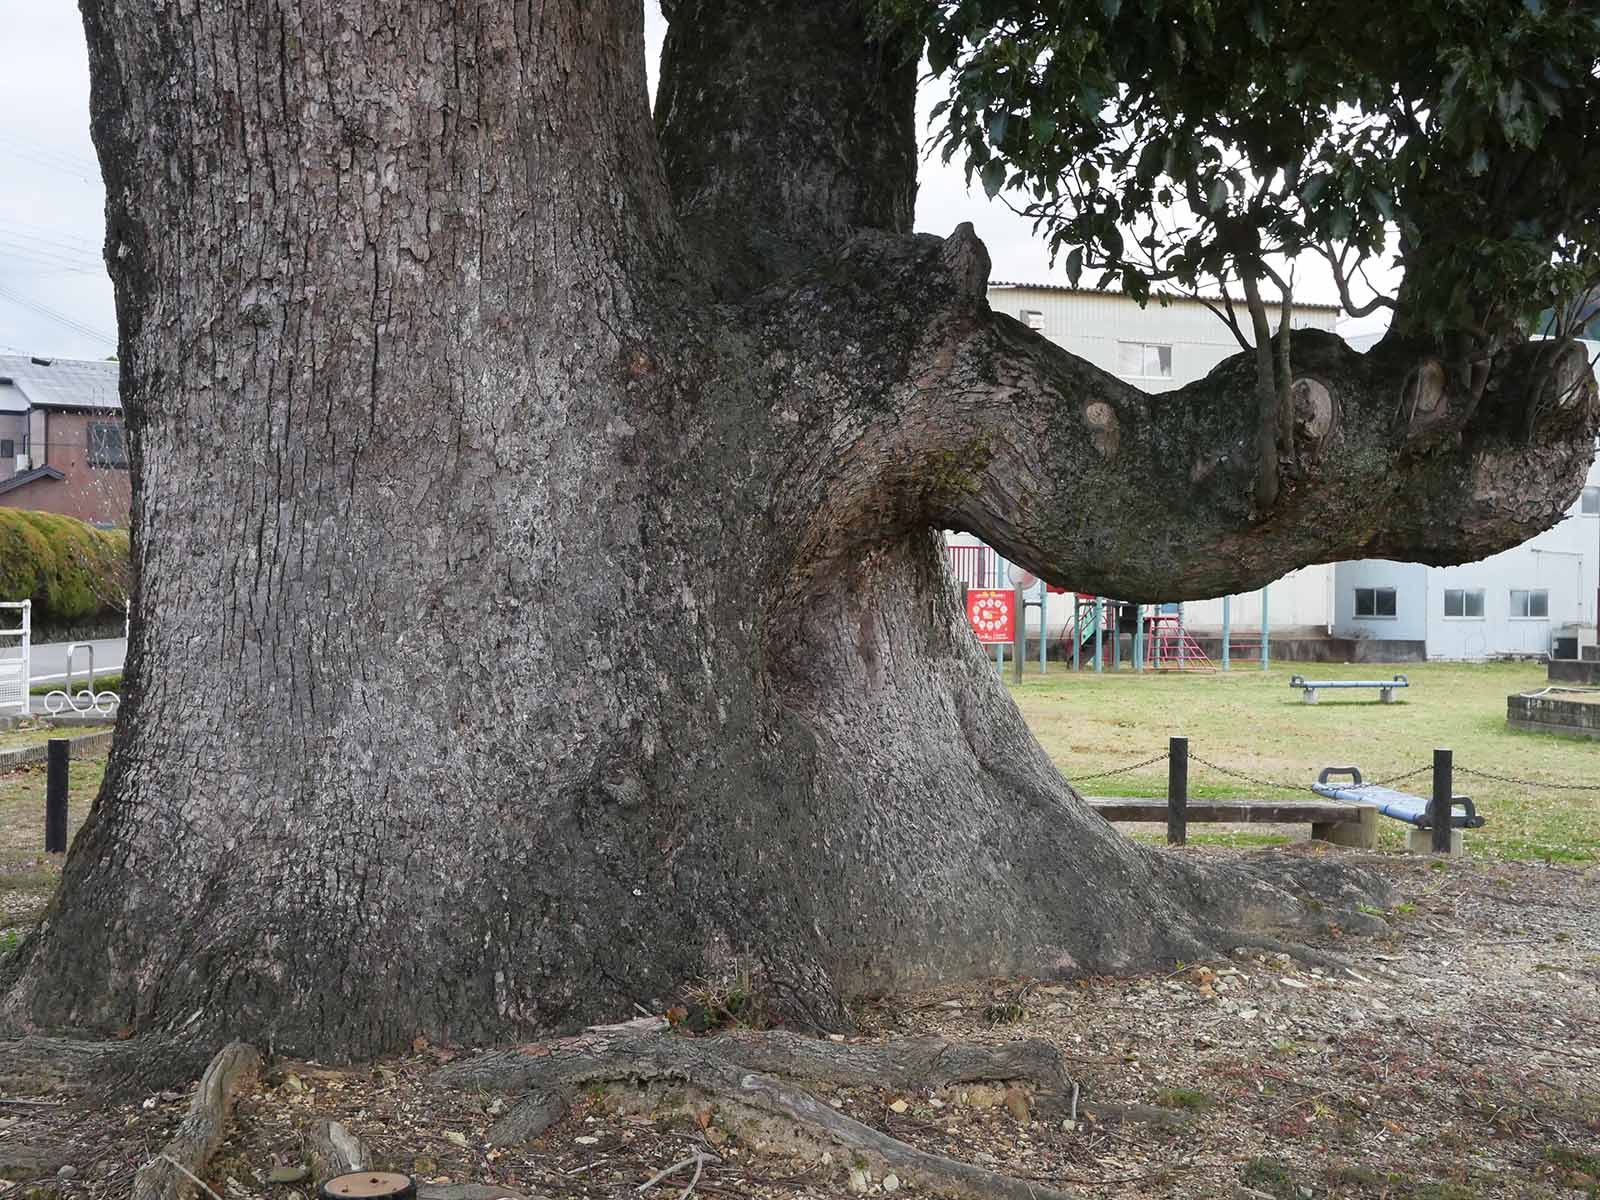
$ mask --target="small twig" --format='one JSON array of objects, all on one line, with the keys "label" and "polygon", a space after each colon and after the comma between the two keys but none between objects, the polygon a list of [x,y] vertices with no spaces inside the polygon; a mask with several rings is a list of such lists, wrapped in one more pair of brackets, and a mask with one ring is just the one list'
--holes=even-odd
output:
[{"label": "small twig", "polygon": [[678,1200],[687,1200],[694,1191],[696,1186],[699,1182],[705,1161],[705,1155],[696,1147],[694,1163],[694,1173],[688,1185],[680,1195]]},{"label": "small twig", "polygon": [[637,1187],[636,1191],[642,1193],[667,1178],[691,1166],[696,1168],[695,1178],[698,1179],[701,1167],[706,1160],[711,1157],[697,1147],[693,1152],[693,1156],[677,1162],[659,1172],[649,1180]]},{"label": "small twig", "polygon": [[1079,1096],[1079,1084],[1075,1081],[1073,1085],[1071,1100],[1070,1104],[1069,1121],[1075,1126],[1077,1118],[1077,1112]]}]

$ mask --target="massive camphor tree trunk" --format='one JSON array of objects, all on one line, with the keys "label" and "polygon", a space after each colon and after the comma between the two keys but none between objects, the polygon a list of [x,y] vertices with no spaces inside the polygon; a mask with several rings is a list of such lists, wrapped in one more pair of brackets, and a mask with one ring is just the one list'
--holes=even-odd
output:
[{"label": "massive camphor tree trunk", "polygon": [[6,970],[6,1012],[23,1027],[236,1036],[301,1055],[366,1056],[412,1040],[500,1040],[626,1012],[744,958],[792,1022],[836,1027],[848,994],[982,974],[1122,971],[1199,954],[1262,926],[1294,927],[1308,881],[1136,847],[1087,809],[1035,743],[965,627],[935,531],[966,528],[1053,582],[1145,600],[1213,595],[1339,557],[1477,558],[1549,526],[1572,500],[1591,452],[1597,401],[1579,350],[1511,348],[1470,392],[1413,346],[1358,356],[1329,334],[1294,334],[1296,436],[1271,509],[1257,509],[1255,368],[1243,355],[1181,391],[1149,397],[987,309],[987,255],[969,226],[944,238],[914,234],[916,47],[873,36],[857,0],[675,0],[653,124],[647,102],[639,0],[557,0],[465,6],[373,0],[84,0],[134,467],[135,597],[128,694],[102,794],[70,853],[59,899]]}]

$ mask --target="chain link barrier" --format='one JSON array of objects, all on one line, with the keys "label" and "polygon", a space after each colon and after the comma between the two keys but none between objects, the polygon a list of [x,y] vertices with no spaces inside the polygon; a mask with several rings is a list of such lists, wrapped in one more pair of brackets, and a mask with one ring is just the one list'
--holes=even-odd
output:
[{"label": "chain link barrier", "polygon": [[1456,765],[1452,768],[1456,774],[1461,774],[1498,782],[1538,789],[1587,792],[1600,792],[1600,784],[1578,784],[1532,780],[1495,774]]},{"label": "chain link barrier", "polygon": [[[1453,768],[1455,773],[1500,783],[1537,789],[1580,792],[1600,792],[1600,784],[1579,784],[1526,779],[1482,771],[1456,764]],[[1189,761],[1229,777],[1267,788],[1289,791],[1306,791],[1309,785],[1303,781],[1292,782],[1267,778],[1215,763],[1195,753],[1190,749]],[[1131,773],[1166,760],[1169,753],[1163,752],[1128,766],[1092,774],[1071,776],[1074,783],[1105,779]],[[1351,790],[1391,786],[1432,772],[1434,766],[1430,762],[1409,771],[1383,778],[1345,785]]]},{"label": "chain link barrier", "polygon": [[1129,766],[1088,775],[1079,775],[1075,774],[1072,778],[1072,782],[1076,783],[1109,778],[1129,773],[1165,760],[1169,757],[1168,752],[1162,752],[1154,756]]}]

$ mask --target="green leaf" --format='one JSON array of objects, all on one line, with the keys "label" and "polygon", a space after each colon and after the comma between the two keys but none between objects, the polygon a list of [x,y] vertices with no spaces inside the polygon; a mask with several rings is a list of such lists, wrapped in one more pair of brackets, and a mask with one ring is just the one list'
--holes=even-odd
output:
[{"label": "green leaf", "polygon": [[1101,0],[1103,11],[1108,21],[1115,21],[1121,9],[1121,0]]},{"label": "green leaf", "polygon": [[930,68],[934,75],[941,75],[947,71],[956,59],[959,49],[959,39],[954,35],[944,30],[939,30],[929,35],[927,49]]},{"label": "green leaf", "polygon": [[990,115],[988,123],[988,137],[991,145],[998,148],[1003,144],[1009,121],[1009,113],[1003,110]]},{"label": "green leaf", "polygon": [[1083,267],[1083,252],[1082,247],[1075,247],[1069,254],[1065,263],[1065,269],[1070,284],[1074,287],[1078,286]]},{"label": "green leaf", "polygon": [[1003,189],[1007,175],[1007,168],[1005,162],[997,158],[989,161],[983,168],[981,175],[982,182],[987,195],[991,200]]},{"label": "green leaf", "polygon": [[1054,118],[1047,114],[1035,114],[1030,117],[1030,129],[1035,140],[1039,142],[1048,142],[1055,132],[1058,124]]},{"label": "green leaf", "polygon": [[1228,191],[1226,182],[1223,178],[1219,177],[1214,180],[1208,195],[1208,205],[1212,212],[1221,212],[1227,207]]}]

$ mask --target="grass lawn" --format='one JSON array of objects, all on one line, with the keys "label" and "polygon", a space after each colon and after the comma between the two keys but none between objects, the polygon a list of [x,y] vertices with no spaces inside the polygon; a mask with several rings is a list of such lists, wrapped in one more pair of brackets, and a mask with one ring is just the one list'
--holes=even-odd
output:
[{"label": "grass lawn", "polygon": [[[14,946],[22,933],[38,919],[60,877],[61,855],[44,855],[43,844],[46,771],[43,763],[0,775],[0,954]],[[105,768],[104,754],[96,758],[73,759],[69,767],[68,841],[76,835],[98,791]]]},{"label": "grass lawn", "polygon": [[[1466,835],[1469,853],[1501,857],[1589,860],[1600,858],[1600,742],[1509,730],[1505,722],[1507,694],[1546,686],[1544,666],[1533,663],[1364,665],[1288,663],[1264,673],[1253,663],[1226,674],[1073,674],[1069,666],[1052,663],[1042,679],[1033,663],[1012,691],[1030,726],[1065,775],[1089,795],[1165,796],[1165,762],[1112,778],[1083,778],[1164,753],[1169,735],[1190,738],[1192,796],[1264,799],[1313,798],[1308,786],[1323,765],[1358,765],[1366,779],[1382,779],[1430,765],[1433,747],[1448,747],[1455,751],[1455,792],[1472,796],[1488,824]],[[1305,705],[1287,680],[1297,672],[1309,678],[1382,679],[1403,672],[1412,683],[1391,706],[1378,704],[1376,691],[1321,692],[1319,705]],[[1305,832],[1223,832],[1227,827],[1192,827],[1190,841],[1245,845],[1305,836]],[[1494,782],[1463,774],[1461,767],[1535,781],[1588,784],[1597,790],[1584,792]],[[1405,825],[1380,817],[1381,848],[1403,847]],[[1273,782],[1299,787],[1265,786],[1223,775],[1196,758]],[[1429,771],[1396,786],[1426,797],[1430,790]],[[1134,836],[1157,837],[1154,826],[1129,825]]]}]

